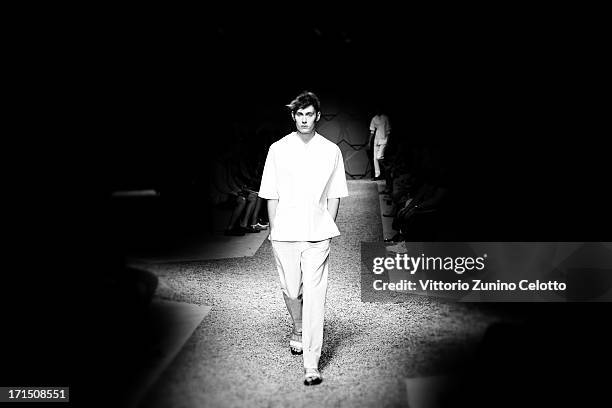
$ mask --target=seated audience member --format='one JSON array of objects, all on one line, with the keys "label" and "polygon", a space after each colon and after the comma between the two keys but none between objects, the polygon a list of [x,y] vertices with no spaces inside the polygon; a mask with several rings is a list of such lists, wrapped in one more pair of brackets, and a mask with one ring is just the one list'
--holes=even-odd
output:
[{"label": "seated audience member", "polygon": [[385,151],[385,158],[381,163],[384,171],[385,189],[381,194],[390,194],[392,191],[392,186],[395,172],[397,167],[410,162],[409,157],[409,147],[407,141],[402,138],[394,137],[396,138],[391,139]]},{"label": "seated audience member", "polygon": [[257,198],[252,211],[247,207],[247,211],[250,215],[249,219],[248,228],[259,231],[268,229],[267,214],[267,209],[265,205],[265,200],[259,197],[257,190],[260,184],[266,157],[267,150],[254,146],[253,148],[257,152],[248,156],[241,160],[237,169],[237,173],[246,190],[253,194],[257,194]]},{"label": "seated audience member", "polygon": [[407,160],[409,153],[405,151],[402,156],[397,157],[393,166],[391,187],[388,193],[392,202],[392,207],[390,211],[382,216],[391,217],[395,217],[399,208],[403,207],[408,199],[418,190],[422,181],[419,176],[420,172],[418,168],[418,150],[413,148],[413,159]]},{"label": "seated audience member", "polygon": [[214,162],[212,181],[214,187],[211,192],[214,204],[228,205],[232,206],[232,212],[227,226],[224,233],[226,235],[242,236],[248,233],[260,232],[260,229],[251,227],[248,223],[256,212],[258,206],[259,198],[257,192],[251,188],[245,183],[243,178],[238,173],[237,164],[233,162],[235,160],[227,155]]},{"label": "seated audience member", "polygon": [[434,240],[440,225],[445,208],[444,204],[447,200],[449,189],[447,177],[447,171],[438,160],[435,164],[442,167],[437,168],[433,168],[426,166],[422,177],[423,181],[413,196],[406,201],[403,207],[397,213],[391,226],[396,230],[400,232],[390,240],[394,241],[413,240]]}]

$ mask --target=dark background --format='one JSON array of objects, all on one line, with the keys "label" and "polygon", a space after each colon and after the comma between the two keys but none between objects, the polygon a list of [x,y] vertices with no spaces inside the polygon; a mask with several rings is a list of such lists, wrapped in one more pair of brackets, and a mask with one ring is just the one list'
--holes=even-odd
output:
[{"label": "dark background", "polygon": [[[292,125],[281,113],[284,105],[305,88],[322,96],[347,101],[353,109],[370,114],[374,100],[384,100],[393,121],[394,137],[435,143],[445,151],[454,173],[459,240],[472,241],[598,241],[609,240],[606,151],[600,123],[603,112],[598,75],[603,66],[598,27],[567,19],[557,25],[549,20],[502,24],[495,18],[479,24],[413,25],[398,18],[377,24],[341,18],[319,23],[298,23],[295,18],[264,20],[219,19],[193,24],[144,17],[106,20],[86,16],[69,22],[22,25],[11,33],[19,91],[13,105],[27,107],[17,131],[6,142],[8,240],[9,263],[4,273],[2,385],[85,384],[93,389],[93,379],[104,381],[114,374],[97,368],[95,355],[104,355],[106,344],[100,330],[115,330],[102,324],[112,314],[106,305],[108,291],[101,283],[108,272],[122,266],[122,255],[112,240],[118,232],[109,230],[108,193],[116,188],[167,188],[181,192],[192,175],[207,174],[207,160],[225,143],[228,124],[256,125],[263,117]],[[557,381],[558,363],[551,355],[560,351],[572,356],[562,368],[569,376],[596,369],[609,355],[602,342],[609,307],[603,304],[529,305],[507,306],[528,317],[533,325],[516,332],[519,350],[530,351],[523,363],[530,367],[537,358],[523,334],[538,326],[539,348],[548,363],[542,375]],[[594,382],[577,381],[576,390]],[[502,341],[496,350],[514,347]]]},{"label": "dark background", "polygon": [[[518,28],[489,26],[461,30],[409,29],[393,21],[378,26],[337,22],[315,23],[232,21],[192,31],[173,26],[154,30],[140,25],[100,32],[81,45],[86,49],[73,72],[80,88],[75,95],[76,115],[66,115],[80,125],[76,154],[94,178],[82,179],[79,171],[77,182],[87,188],[156,184],[177,185],[193,174],[205,173],[209,155],[227,143],[230,126],[237,122],[252,130],[264,119],[285,123],[291,131],[283,106],[304,89],[314,90],[323,100],[340,99],[353,109],[370,117],[375,101],[382,101],[393,118],[394,137],[437,144],[446,153],[462,196],[457,205],[463,205],[466,240],[599,240],[609,201],[604,198],[605,151],[596,119],[601,112],[592,71],[600,69],[601,56],[586,33],[540,25]],[[66,52],[80,50],[78,37],[69,37],[78,42]]]}]

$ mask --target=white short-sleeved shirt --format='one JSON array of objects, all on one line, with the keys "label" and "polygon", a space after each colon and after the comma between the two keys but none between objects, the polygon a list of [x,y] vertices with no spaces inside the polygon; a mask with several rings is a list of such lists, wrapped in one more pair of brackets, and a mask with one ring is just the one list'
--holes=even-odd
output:
[{"label": "white short-sleeved shirt", "polygon": [[382,114],[373,117],[370,123],[370,131],[375,131],[375,135],[374,137],[376,144],[386,144],[388,136],[391,131],[391,127],[389,119],[386,115]]},{"label": "white short-sleeved shirt", "polygon": [[265,164],[259,191],[259,198],[279,200],[270,239],[280,241],[317,241],[339,236],[340,232],[327,209],[327,199],[346,197],[348,192],[342,154],[338,146],[317,133],[313,137],[308,143],[304,143],[298,133],[294,132],[273,143],[270,147]]}]

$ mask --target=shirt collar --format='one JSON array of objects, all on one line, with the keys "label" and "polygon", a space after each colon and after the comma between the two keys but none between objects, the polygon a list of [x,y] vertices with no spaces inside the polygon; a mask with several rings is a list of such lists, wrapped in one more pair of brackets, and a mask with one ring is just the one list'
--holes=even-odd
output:
[{"label": "shirt collar", "polygon": [[319,138],[322,136],[315,131],[315,133],[313,137],[308,143],[304,143],[299,135],[297,131],[294,131],[292,135],[292,140],[293,138],[294,143],[304,147],[307,147],[317,143]]}]

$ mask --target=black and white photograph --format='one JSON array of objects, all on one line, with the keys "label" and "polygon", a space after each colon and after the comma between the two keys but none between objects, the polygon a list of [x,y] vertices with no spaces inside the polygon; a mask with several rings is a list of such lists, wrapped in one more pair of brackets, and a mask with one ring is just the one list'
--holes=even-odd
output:
[{"label": "black and white photograph", "polygon": [[539,12],[504,21],[497,15],[446,22],[376,5],[359,17],[306,4],[286,16],[204,12],[205,17],[116,13],[111,19],[89,14],[53,19],[40,10],[22,17],[9,39],[11,76],[6,79],[18,91],[7,98],[11,114],[5,142],[5,265],[3,269],[0,405],[150,408],[243,407],[564,407],[609,405],[610,318],[612,295],[612,244],[610,224],[608,125],[603,81],[608,43],[599,24],[581,17]]}]

